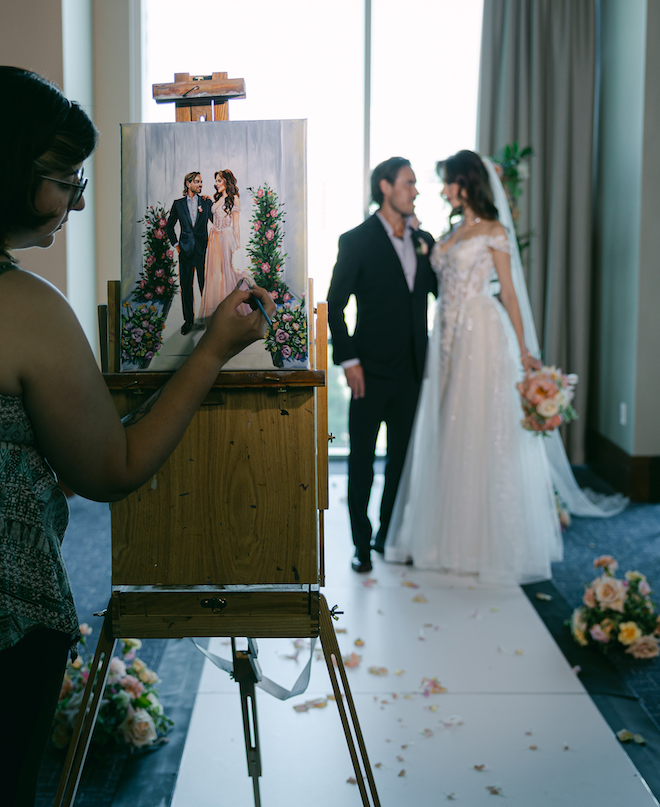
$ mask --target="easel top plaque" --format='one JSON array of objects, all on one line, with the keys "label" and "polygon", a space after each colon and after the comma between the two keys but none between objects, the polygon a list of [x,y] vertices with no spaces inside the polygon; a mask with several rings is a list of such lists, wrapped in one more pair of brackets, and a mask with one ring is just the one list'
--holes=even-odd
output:
[{"label": "easel top plaque", "polygon": [[174,102],[176,107],[176,121],[228,120],[228,100],[246,98],[244,79],[229,79],[226,72],[215,72],[210,76],[192,76],[188,73],[176,73],[173,83],[153,84],[153,98],[158,104]]}]

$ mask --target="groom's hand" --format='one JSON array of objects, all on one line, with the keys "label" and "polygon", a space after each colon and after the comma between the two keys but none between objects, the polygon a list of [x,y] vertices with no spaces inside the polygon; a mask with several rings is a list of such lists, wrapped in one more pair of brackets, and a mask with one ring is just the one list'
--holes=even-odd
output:
[{"label": "groom's hand", "polygon": [[363,398],[365,395],[365,384],[364,373],[362,365],[358,364],[353,366],[344,368],[347,383],[352,392],[352,398],[355,399]]}]

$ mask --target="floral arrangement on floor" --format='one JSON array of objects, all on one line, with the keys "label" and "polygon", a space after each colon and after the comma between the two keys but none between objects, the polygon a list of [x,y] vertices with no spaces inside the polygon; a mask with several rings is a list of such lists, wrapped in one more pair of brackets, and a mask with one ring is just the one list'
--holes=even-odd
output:
[{"label": "floral arrangement on floor", "polygon": [[140,369],[146,369],[161,347],[160,337],[173,299],[178,290],[174,257],[165,228],[166,224],[166,213],[161,203],[148,208],[143,220],[145,227],[144,238],[143,268],[130,295],[131,301],[123,302],[121,352],[123,361],[137,364]]},{"label": "floral arrangement on floor", "polygon": [[[121,639],[121,658],[115,655],[110,663],[108,676],[92,739],[93,744],[104,746],[114,743],[128,745],[130,750],[158,746],[174,723],[164,712],[155,686],[159,681],[157,674],[146,666],[135,654],[142,645],[139,639]],[[92,628],[83,623],[80,628],[79,654],[75,661],[68,663],[63,681],[51,734],[52,741],[58,748],[64,748],[69,744],[78,714],[89,675],[92,658],[86,644],[86,637],[92,633]]]},{"label": "floral arrangement on floor", "polygon": [[[490,157],[499,176],[508,199],[514,224],[516,226],[520,216],[520,210],[518,206],[518,200],[522,194],[522,183],[529,178],[530,174],[528,161],[533,155],[533,149],[530,145],[520,149],[516,141],[511,144],[505,144],[500,155]],[[530,245],[530,233],[523,236],[517,235],[518,244],[520,253]]]},{"label": "floral arrangement on floor", "polygon": [[546,436],[563,423],[568,423],[577,418],[577,414],[571,403],[578,378],[575,374],[566,375],[559,369],[554,366],[544,366],[539,370],[531,370],[527,372],[524,379],[516,385],[520,394],[522,408],[525,416],[521,422],[524,429]]},{"label": "floral arrangement on floor", "polygon": [[267,183],[255,189],[248,187],[254,204],[251,222],[251,234],[246,250],[250,258],[252,275],[255,283],[268,291],[278,308],[265,337],[265,345],[271,354],[274,366],[281,367],[286,359],[304,361],[308,352],[307,323],[304,295],[298,302],[282,278],[286,255],[281,253],[284,231],[283,227],[284,219],[283,204],[279,203],[277,195]]},{"label": "floral arrangement on floor", "polygon": [[605,555],[594,559],[594,566],[601,574],[586,587],[582,605],[574,610],[569,623],[573,638],[582,646],[595,645],[605,652],[614,647],[637,659],[650,659],[659,655],[660,618],[655,615],[655,604],[650,598],[651,588],[644,574],[637,571],[626,571],[624,580],[614,576],[619,564],[612,556]]}]

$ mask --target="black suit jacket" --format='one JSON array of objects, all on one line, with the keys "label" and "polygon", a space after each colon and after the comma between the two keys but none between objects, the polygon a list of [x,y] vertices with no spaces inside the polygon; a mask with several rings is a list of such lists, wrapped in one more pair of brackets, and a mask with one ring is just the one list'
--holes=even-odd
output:
[{"label": "black suit jacket", "polygon": [[[171,245],[175,245],[179,242],[181,253],[190,258],[196,252],[205,251],[208,235],[208,222],[212,216],[211,209],[212,203],[210,199],[206,199],[197,196],[198,213],[193,227],[187,204],[187,197],[183,197],[174,201],[167,221],[166,228]],[[178,240],[174,228],[178,220],[180,224],[180,235]]]},{"label": "black suit jacket", "polygon": [[[338,256],[328,294],[328,315],[333,345],[333,360],[335,364],[354,358],[359,358],[365,373],[385,378],[394,378],[404,369],[411,368],[418,381],[422,379],[427,345],[427,296],[429,292],[437,295],[437,279],[429,261],[434,241],[429,233],[419,230],[413,232],[417,258],[417,268],[413,292],[409,290],[399,258],[379,218],[374,214],[362,224],[340,237]],[[354,334],[349,336],[344,317],[344,309],[351,294],[355,295],[357,302],[357,320]]]}]

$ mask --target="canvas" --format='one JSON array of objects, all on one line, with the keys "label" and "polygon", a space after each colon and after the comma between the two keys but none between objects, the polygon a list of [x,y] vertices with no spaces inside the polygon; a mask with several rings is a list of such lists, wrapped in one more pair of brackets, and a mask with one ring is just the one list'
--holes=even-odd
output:
[{"label": "canvas", "polygon": [[225,365],[224,370],[309,369],[306,293],[307,286],[305,137],[306,120],[275,121],[126,124],[121,127],[122,182],[121,371],[164,371],[176,369],[193,350],[219,303],[245,278],[267,289],[277,304],[277,312],[264,340],[249,346]]}]

